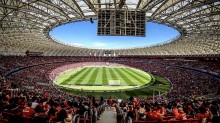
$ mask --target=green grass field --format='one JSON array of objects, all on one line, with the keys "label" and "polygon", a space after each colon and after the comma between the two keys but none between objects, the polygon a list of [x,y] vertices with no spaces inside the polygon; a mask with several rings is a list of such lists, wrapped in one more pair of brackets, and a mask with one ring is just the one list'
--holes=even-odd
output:
[{"label": "green grass field", "polygon": [[[111,90],[126,89],[130,88],[137,87],[148,84],[151,80],[151,76],[147,73],[143,71],[137,69],[126,67],[115,67],[117,66],[111,67],[107,67],[101,66],[99,67],[85,67],[79,68],[62,73],[58,78],[57,76],[56,82],[58,85],[75,89],[92,90],[96,91],[97,90]],[[117,82],[119,82],[121,86],[116,86],[112,87],[107,85],[116,84]],[[69,86],[74,84],[78,86]],[[85,85],[94,85],[92,86],[84,86]],[[104,85],[102,86],[95,86],[97,85]],[[83,86],[79,86],[82,85],[84,85]],[[134,86],[129,86],[132,85]]]},{"label": "green grass field", "polygon": [[[81,67],[63,72],[54,80],[55,85],[63,90],[64,90],[71,93],[85,95],[91,94],[97,97],[100,96],[115,96],[119,98],[126,98],[132,95],[141,97],[145,97],[151,95],[154,90],[155,90],[162,93],[166,91],[170,88],[170,84],[163,77],[155,76],[151,74],[138,69],[128,67],[116,66],[97,66],[95,67],[89,66],[87,67]],[[120,86],[108,86],[116,81],[120,81]],[[154,83],[158,84],[161,86],[154,86]]]}]

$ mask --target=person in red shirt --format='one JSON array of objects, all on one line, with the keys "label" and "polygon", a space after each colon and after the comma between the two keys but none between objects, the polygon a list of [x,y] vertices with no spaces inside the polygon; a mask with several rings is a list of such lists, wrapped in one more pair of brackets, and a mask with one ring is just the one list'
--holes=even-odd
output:
[{"label": "person in red shirt", "polygon": [[172,106],[172,112],[175,117],[179,115],[179,113],[177,108],[177,104],[175,102]]},{"label": "person in red shirt", "polygon": [[112,97],[110,96],[107,101],[108,107],[109,108],[111,109],[112,101]]},{"label": "person in red shirt", "polygon": [[179,114],[174,118],[177,120],[186,120],[187,118],[186,119],[186,114],[184,113],[183,108],[179,108]]},{"label": "person in red shirt", "polygon": [[22,115],[25,117],[34,117],[35,113],[35,112],[31,107],[31,103],[27,103],[26,105],[27,105],[22,111]]},{"label": "person in red shirt", "polygon": [[188,103],[187,112],[186,112],[189,117],[192,118],[194,117],[194,112],[195,112],[192,107],[192,104],[190,103]]},{"label": "person in red shirt", "polygon": [[162,104],[161,107],[161,113],[164,115],[168,114],[167,113],[167,111],[164,104]]},{"label": "person in red shirt", "polygon": [[160,114],[157,113],[157,107],[153,107],[153,111],[152,112],[148,111],[148,113],[146,115],[146,121],[159,121],[157,122],[162,121],[162,116],[161,118]]},{"label": "person in red shirt", "polygon": [[136,110],[139,106],[139,100],[136,98],[134,98],[133,102],[133,106],[135,107]]},{"label": "person in red shirt", "polygon": [[205,120],[211,117],[210,116],[210,115],[206,113],[206,110],[204,106],[200,106],[202,107],[199,107],[199,113],[197,115],[197,119],[202,120],[204,120],[205,118]]},{"label": "person in red shirt", "polygon": [[57,108],[58,107],[58,103],[54,102],[56,103],[52,104],[48,112],[48,114],[50,121],[54,121],[56,119],[56,115],[58,111]]},{"label": "person in red shirt", "polygon": [[157,113],[160,114],[160,115],[163,119],[165,114],[167,114],[166,111],[166,110],[163,105],[162,106],[158,106],[157,109]]}]

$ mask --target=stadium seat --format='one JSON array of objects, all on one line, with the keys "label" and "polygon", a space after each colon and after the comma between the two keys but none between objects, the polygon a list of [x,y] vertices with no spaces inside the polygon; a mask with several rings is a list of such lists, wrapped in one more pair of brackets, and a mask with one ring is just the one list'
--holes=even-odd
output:
[{"label": "stadium seat", "polygon": [[127,123],[132,123],[132,118],[130,117],[128,117],[128,119]]},{"label": "stadium seat", "polygon": [[181,120],[180,123],[190,123],[191,120],[187,119],[188,120]]},{"label": "stadium seat", "polygon": [[92,123],[93,117],[93,110],[90,110],[90,113],[88,117],[90,122],[91,123]]},{"label": "stadium seat", "polygon": [[162,119],[164,120],[169,120],[175,117],[173,116],[167,116]]},{"label": "stadium seat", "polygon": [[191,121],[188,123],[201,123],[201,120],[197,119],[188,119]]},{"label": "stadium seat", "polygon": [[72,118],[72,123],[80,123],[80,116],[81,115],[78,114],[74,115],[73,120]]},{"label": "stadium seat", "polygon": [[89,123],[88,112],[89,111],[85,111],[83,116],[80,116],[80,123]]},{"label": "stadium seat", "polygon": [[[164,121],[160,121],[159,123],[180,123],[180,120],[162,120]],[[151,123],[158,123],[158,121],[154,121],[156,122],[148,122]]]}]

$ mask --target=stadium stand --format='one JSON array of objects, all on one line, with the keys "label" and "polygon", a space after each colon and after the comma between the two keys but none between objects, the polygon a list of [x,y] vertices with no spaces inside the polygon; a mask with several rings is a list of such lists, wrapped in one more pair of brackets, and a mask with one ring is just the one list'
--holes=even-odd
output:
[{"label": "stadium stand", "polygon": [[[3,63],[5,64],[1,66],[9,70],[12,69],[17,68],[18,64],[21,70],[19,72],[11,73],[11,75],[6,78],[2,76],[7,84],[2,87],[4,91],[1,100],[4,110],[7,111],[8,106],[16,103],[12,109],[17,107],[20,111],[18,115],[18,116],[22,116],[21,114],[28,102],[32,102],[32,106],[34,104],[43,105],[40,103],[52,105],[50,101],[54,101],[53,103],[58,102],[58,107],[65,108],[68,112],[69,109],[65,102],[71,103],[75,104],[74,103],[73,99],[80,104],[83,100],[88,101],[88,105],[92,97],[86,97],[74,95],[69,95],[69,94],[56,89],[51,82],[50,78],[53,78],[62,71],[61,69],[65,70],[76,67],[82,65],[93,65],[106,64],[102,61],[109,61],[113,60],[110,57],[106,58],[107,57],[97,58],[101,61],[97,62],[98,60],[92,57],[35,57],[15,56],[17,57],[9,56],[2,56],[5,57]],[[207,106],[211,105],[210,101],[203,101],[206,99],[196,99],[193,97],[198,97],[204,95],[216,93],[218,92],[218,88],[215,87],[219,85],[219,81],[214,77],[210,75],[205,75],[203,68],[212,68],[212,64],[208,64],[207,62],[213,62],[211,61],[179,61],[172,59],[153,59],[145,58],[140,62],[138,57],[134,58],[130,57],[126,58],[127,57],[122,58],[114,58],[113,64],[123,64],[127,66],[130,66],[141,69],[145,71],[153,72],[161,75],[165,77],[169,78],[173,85],[173,87],[170,91],[166,93],[161,96],[156,96],[155,98],[157,102],[152,103],[153,98],[149,97],[146,99],[137,99],[141,100],[138,105],[145,103],[153,109],[153,106],[157,103],[157,107],[162,105],[166,107],[170,104],[171,105],[177,103],[179,107],[183,107],[186,113],[185,105]],[[11,91],[7,88],[21,88],[15,92],[11,93],[6,91]],[[195,115],[186,117],[188,118],[190,117],[195,118],[199,110],[193,109],[195,112],[190,115]],[[135,109],[134,100],[127,101],[128,105],[132,104],[133,109]],[[218,69],[207,69],[211,73],[218,73]],[[49,84],[51,86],[42,86],[35,83],[40,82]],[[200,72],[189,69],[187,69],[189,66],[193,68],[202,70]],[[48,111],[44,108],[44,115],[48,117]],[[100,104],[100,100],[96,100],[93,105]],[[133,117],[134,122],[139,122],[137,117]],[[83,61],[94,61],[94,62],[79,62],[80,60]],[[123,104],[125,107],[120,107],[122,111],[127,106]],[[56,73],[50,74],[54,68]],[[219,62],[215,62],[216,65],[220,67]],[[18,99],[25,101],[19,103]],[[25,60],[29,61],[29,63],[23,61]],[[84,111],[79,115],[83,115]],[[11,59],[16,59],[15,62]],[[116,104],[121,105],[120,102]],[[139,110],[138,106],[135,108]],[[61,95],[58,98],[57,95]],[[80,110],[79,106],[77,110]],[[198,108],[197,106],[192,108]],[[165,119],[169,119],[166,116]],[[116,100],[112,102],[117,102]],[[199,103],[204,102],[201,104]]]},{"label": "stadium stand", "polygon": [[[141,123],[145,122],[154,123],[220,123],[220,103],[219,99],[220,89],[220,54],[220,0],[104,0],[4,0],[0,0],[0,123],[69,123],[73,122],[79,123],[92,122],[94,123],[98,121],[103,111],[107,108],[115,109],[117,114],[117,123]],[[178,30],[180,34],[176,37],[160,44],[126,49],[92,49],[65,44],[57,40],[50,36],[50,31],[55,27],[72,22],[85,21],[91,18],[96,20],[98,10],[103,8],[103,6],[112,9],[128,9],[146,12],[146,21],[151,21],[169,26]],[[84,96],[79,94],[75,95],[62,91],[53,86],[52,80],[62,71],[84,65],[90,65],[111,64],[122,64],[160,75],[166,78],[171,82],[172,86],[170,90],[160,95],[155,95],[144,98],[140,98],[131,96],[129,99],[120,100],[110,96],[108,99],[96,98],[91,95]],[[26,56],[27,51],[31,51],[35,57],[30,57]],[[107,55],[105,51],[109,51]]]}]

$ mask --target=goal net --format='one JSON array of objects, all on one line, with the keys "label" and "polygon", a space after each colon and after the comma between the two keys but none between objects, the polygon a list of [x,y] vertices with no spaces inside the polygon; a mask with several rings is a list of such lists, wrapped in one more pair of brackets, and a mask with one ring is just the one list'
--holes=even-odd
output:
[{"label": "goal net", "polygon": [[114,86],[120,86],[121,84],[120,80],[109,80],[109,85]]}]

